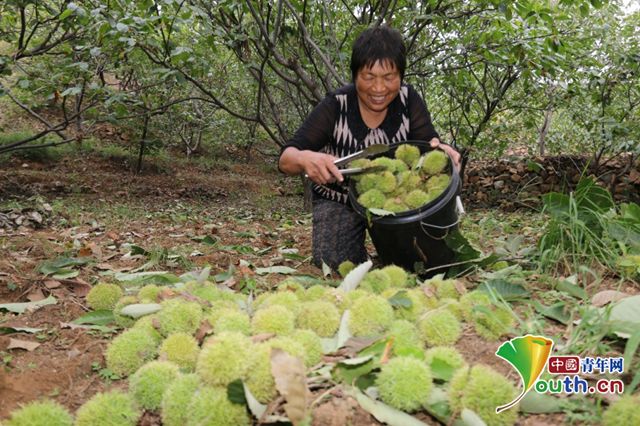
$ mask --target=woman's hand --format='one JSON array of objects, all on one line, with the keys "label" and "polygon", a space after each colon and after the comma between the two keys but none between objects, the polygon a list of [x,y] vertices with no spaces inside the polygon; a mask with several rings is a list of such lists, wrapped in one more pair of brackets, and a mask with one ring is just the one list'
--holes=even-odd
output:
[{"label": "woman's hand", "polygon": [[314,182],[322,185],[335,182],[342,182],[344,179],[338,168],[333,162],[337,159],[332,155],[306,150],[299,150],[293,147],[289,147],[282,153],[279,165],[281,170],[288,174],[294,175],[303,173]]},{"label": "woman's hand", "polygon": [[446,153],[452,158],[453,164],[459,172],[461,165],[461,155],[452,147],[448,145],[441,143],[438,138],[434,138],[429,141],[431,147],[435,149],[441,149]]}]

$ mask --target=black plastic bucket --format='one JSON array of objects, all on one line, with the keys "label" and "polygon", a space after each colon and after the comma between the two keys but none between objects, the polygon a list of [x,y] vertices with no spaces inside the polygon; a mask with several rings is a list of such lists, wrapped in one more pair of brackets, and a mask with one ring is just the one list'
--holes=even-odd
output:
[{"label": "black plastic bucket", "polygon": [[[432,276],[446,271],[448,267],[436,268],[453,262],[454,253],[445,241],[447,235],[457,229],[458,221],[456,198],[459,192],[461,183],[458,171],[452,166],[450,160],[451,178],[449,185],[440,196],[420,208],[398,213],[393,216],[377,216],[369,214],[366,208],[357,202],[357,193],[354,180],[350,180],[349,199],[355,211],[367,221],[368,230],[381,262],[386,265],[393,264],[427,276]],[[394,157],[396,148],[402,144],[410,144],[418,147],[423,153],[432,150],[428,142],[422,141],[406,141],[391,145],[385,156]],[[427,273],[423,271],[435,268]]]}]

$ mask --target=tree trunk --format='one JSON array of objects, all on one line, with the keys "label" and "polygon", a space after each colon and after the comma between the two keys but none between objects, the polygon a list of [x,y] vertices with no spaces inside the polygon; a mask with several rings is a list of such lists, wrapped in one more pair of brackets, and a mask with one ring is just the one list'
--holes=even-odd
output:
[{"label": "tree trunk", "polygon": [[550,128],[552,120],[553,111],[551,107],[545,110],[543,126],[540,129],[538,142],[539,152],[540,155],[544,157],[545,153],[546,137]]},{"label": "tree trunk", "polygon": [[139,149],[139,153],[137,167],[137,174],[140,174],[142,170],[142,164],[144,152],[146,144],[147,133],[148,129],[148,125],[150,117],[149,114],[146,114],[144,120],[143,129],[140,141]]}]

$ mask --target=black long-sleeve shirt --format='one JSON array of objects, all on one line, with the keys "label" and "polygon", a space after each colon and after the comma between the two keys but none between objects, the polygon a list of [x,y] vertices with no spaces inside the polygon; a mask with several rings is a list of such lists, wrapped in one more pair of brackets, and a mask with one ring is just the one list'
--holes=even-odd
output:
[{"label": "black long-sleeve shirt", "polygon": [[[428,141],[439,137],[432,124],[430,115],[424,102],[418,93],[410,85],[402,84],[398,95],[389,105],[386,117],[377,129],[369,129],[361,117],[355,85],[351,84],[330,93],[317,105],[291,139],[282,149],[282,151],[291,146],[301,150],[321,151],[336,157],[343,157],[374,144],[388,144],[408,140],[421,140]],[[318,196],[343,203],[347,202],[348,187],[345,180],[344,184],[313,185],[313,190]]]}]

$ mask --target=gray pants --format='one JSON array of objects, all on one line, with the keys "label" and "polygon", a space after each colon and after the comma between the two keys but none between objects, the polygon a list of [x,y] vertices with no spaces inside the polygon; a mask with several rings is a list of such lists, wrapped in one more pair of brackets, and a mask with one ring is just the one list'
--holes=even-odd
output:
[{"label": "gray pants", "polygon": [[366,228],[364,219],[357,214],[350,206],[314,196],[313,203],[313,224],[312,241],[313,263],[320,268],[323,262],[335,271],[342,262],[349,260],[357,265],[367,260],[367,253],[364,245]]}]

